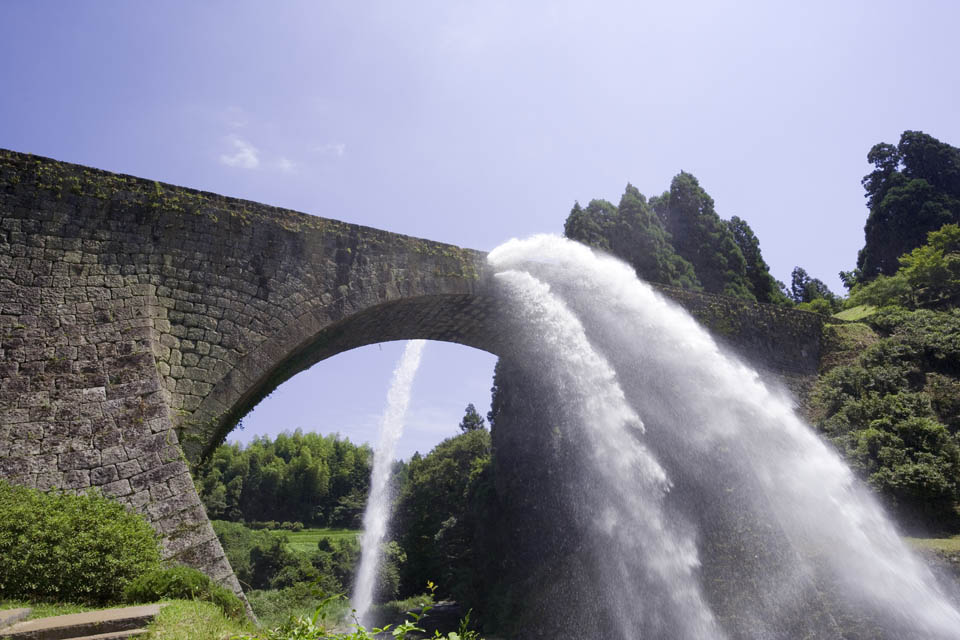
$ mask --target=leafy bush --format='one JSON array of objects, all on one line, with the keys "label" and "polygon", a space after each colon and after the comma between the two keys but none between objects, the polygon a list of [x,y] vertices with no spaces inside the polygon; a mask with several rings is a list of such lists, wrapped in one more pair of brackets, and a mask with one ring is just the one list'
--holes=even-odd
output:
[{"label": "leafy bush", "polygon": [[[430,603],[423,604],[419,611],[406,611],[406,620],[396,626],[389,624],[381,628],[375,628],[368,630],[358,622],[353,623],[353,632],[335,632],[327,629],[328,614],[343,609],[336,604],[344,602],[343,596],[331,596],[324,599],[317,607],[312,616],[303,615],[292,617],[280,626],[261,634],[240,636],[236,640],[371,640],[389,635],[398,640],[404,640],[410,637],[425,637],[421,635],[410,636],[413,634],[424,634],[425,630],[419,626],[432,608],[433,591],[437,588],[430,582],[427,587],[431,590]],[[442,636],[437,630],[432,636],[426,636],[437,640],[482,640],[481,636],[470,628],[470,612],[460,621],[459,630]]]},{"label": "leafy bush", "polygon": [[96,605],[120,602],[124,588],[138,576],[160,565],[160,549],[156,534],[143,517],[128,511],[121,505],[93,491],[85,495],[48,493],[0,482],[0,599],[17,598],[82,602]]},{"label": "leafy bush", "polygon": [[856,285],[851,292],[847,306],[866,304],[877,306],[897,305],[913,308],[941,308],[956,304],[960,296],[960,227],[955,224],[946,224],[938,230],[928,232],[928,242],[899,257],[900,268],[890,276],[880,275],[868,283]]},{"label": "leafy bush", "polygon": [[142,575],[129,584],[124,591],[124,599],[130,603],[151,602],[163,599],[196,599],[210,602],[218,606],[226,615],[236,618],[242,618],[246,612],[242,602],[233,592],[215,583],[206,575],[196,569],[182,566],[168,568],[157,568]]},{"label": "leafy bush", "polygon": [[960,312],[953,310],[942,312],[923,309],[913,311],[889,306],[872,315],[867,321],[885,337],[862,349],[854,362],[837,366],[820,376],[812,397],[818,425],[882,499],[904,519],[906,525],[949,526],[956,518],[955,508],[960,497],[960,441],[956,435],[960,422],[960,379]]},{"label": "leafy bush", "polygon": [[826,317],[831,317],[836,310],[837,305],[826,298],[820,297],[807,302],[798,303],[795,308],[797,309],[819,314]]},{"label": "leafy bush", "polygon": [[306,583],[299,583],[289,587],[272,590],[252,590],[246,594],[253,610],[261,624],[266,628],[274,628],[292,619],[303,617],[310,618],[317,608],[322,606],[320,617],[324,620],[334,622],[346,619],[350,612],[349,603],[343,600],[325,601],[325,590],[317,585]]}]

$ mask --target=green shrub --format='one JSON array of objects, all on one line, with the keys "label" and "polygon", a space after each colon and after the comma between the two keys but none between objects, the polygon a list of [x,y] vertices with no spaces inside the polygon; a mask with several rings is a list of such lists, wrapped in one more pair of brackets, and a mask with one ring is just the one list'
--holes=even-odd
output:
[{"label": "green shrub", "polygon": [[348,619],[350,612],[349,602],[342,600],[325,601],[324,590],[308,583],[299,583],[292,586],[275,590],[252,590],[246,594],[252,608],[262,626],[266,628],[273,628],[298,617],[310,618],[317,608],[322,606],[321,618],[331,623]]},{"label": "green shrub", "polygon": [[142,575],[129,584],[124,591],[125,600],[132,603],[151,602],[163,599],[194,599],[208,601],[218,606],[226,615],[236,618],[244,617],[245,609],[241,600],[229,590],[215,583],[207,576],[196,569],[182,566],[168,568],[157,568]]},{"label": "green shrub", "polygon": [[119,602],[128,583],[143,573],[158,566],[160,562],[160,549],[156,534],[143,517],[128,511],[121,505],[93,491],[85,495],[48,493],[0,482],[0,599],[56,600],[87,603],[97,605]]},{"label": "green shrub", "polygon": [[960,400],[956,399],[960,386],[960,313],[957,309],[941,312],[923,309],[913,311],[888,307],[871,316],[867,322],[883,337],[860,350],[854,362],[836,366],[820,376],[811,397],[816,423],[852,466],[899,516],[902,525],[941,528],[955,525],[960,488]]}]

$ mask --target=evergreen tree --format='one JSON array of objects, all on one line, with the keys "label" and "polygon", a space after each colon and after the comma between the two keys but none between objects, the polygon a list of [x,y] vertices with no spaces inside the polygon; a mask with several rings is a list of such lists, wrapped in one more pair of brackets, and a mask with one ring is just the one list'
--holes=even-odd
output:
[{"label": "evergreen tree", "polygon": [[700,290],[763,302],[786,303],[787,299],[761,256],[758,239],[745,221],[737,217],[725,222],[715,213],[713,201],[691,174],[682,172],[673,179],[670,191],[649,200],[635,187],[628,183],[617,207],[605,200],[592,199],[585,209],[576,202],[565,222],[564,229],[566,237],[611,253],[630,264],[641,278],[647,281],[693,290]]},{"label": "evergreen tree", "polygon": [[645,198],[636,187],[628,183],[619,204],[617,217],[610,243],[612,252],[633,266],[639,276],[645,280],[690,289],[699,289],[700,285],[692,265],[676,253],[671,243],[670,235]]},{"label": "evergreen tree", "polygon": [[463,432],[467,432],[484,429],[484,420],[476,410],[475,406],[471,403],[466,406],[465,414],[459,425],[460,430]]},{"label": "evergreen tree", "polygon": [[679,255],[692,263],[697,276],[706,291],[751,300],[756,299],[750,289],[746,261],[736,242],[733,233],[714,210],[714,201],[702,188],[692,174],[681,172],[672,181],[670,191],[652,201],[655,210],[672,236],[674,248]]},{"label": "evergreen tree", "polygon": [[862,182],[870,211],[865,226],[865,244],[859,253],[857,264],[860,283],[869,281],[880,275],[893,275],[899,267],[899,257],[924,244],[930,231],[934,231],[946,224],[960,222],[960,150],[919,131],[904,131],[897,146],[884,143],[876,144],[867,155],[868,161],[876,167]]},{"label": "evergreen tree", "polygon": [[815,278],[811,278],[803,268],[796,266],[792,272],[790,295],[792,299],[795,303],[808,303],[819,299],[823,299],[833,303],[838,297],[830,291],[826,284],[819,279]]},{"label": "evergreen tree", "polygon": [[609,209],[602,204],[606,203],[611,209],[613,205],[605,201],[592,200],[586,211],[576,201],[565,222],[564,235],[568,238],[573,239],[590,246],[609,251],[610,247],[608,237],[609,230],[612,226],[609,216]]},{"label": "evergreen tree", "polygon": [[746,262],[746,273],[751,292],[759,302],[772,303],[784,303],[786,299],[777,282],[769,272],[769,268],[763,259],[760,250],[759,241],[746,221],[734,215],[727,224]]}]

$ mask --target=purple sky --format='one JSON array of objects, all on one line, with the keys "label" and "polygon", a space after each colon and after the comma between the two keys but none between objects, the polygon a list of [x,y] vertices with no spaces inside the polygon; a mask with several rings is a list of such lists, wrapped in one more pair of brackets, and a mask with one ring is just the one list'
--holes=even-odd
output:
[{"label": "purple sky", "polygon": [[[737,214],[752,225],[775,277],[787,281],[795,264],[841,291],[837,271],[853,268],[866,214],[860,179],[870,170],[865,154],[877,141],[896,143],[903,129],[920,129],[954,145],[960,144],[960,87],[957,70],[960,5],[949,0],[910,2],[578,2],[310,2],[170,1],[159,2],[0,0],[0,146],[484,250],[512,237],[560,230],[573,201],[602,197],[616,202],[628,180],[649,196],[663,191],[681,168],[697,176],[725,219]],[[285,384],[249,416],[239,438],[291,428],[340,433],[371,442],[400,345],[385,344],[338,355]],[[411,428],[399,449],[404,457],[454,433],[467,401],[487,409],[493,357],[464,347],[434,343],[427,345],[411,408]]]}]

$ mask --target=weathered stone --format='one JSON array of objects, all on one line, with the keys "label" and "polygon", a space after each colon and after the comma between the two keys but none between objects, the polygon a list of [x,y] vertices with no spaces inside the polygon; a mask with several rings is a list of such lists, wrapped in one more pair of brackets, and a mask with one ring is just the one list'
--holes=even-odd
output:
[{"label": "weathered stone", "polygon": [[101,454],[99,450],[93,449],[88,450],[77,451],[61,454],[59,457],[59,469],[65,471],[79,469],[92,469],[101,465]]},{"label": "weathered stone", "polygon": [[114,464],[109,466],[93,469],[90,473],[90,483],[94,485],[104,485],[118,480],[120,476],[117,468]]},{"label": "weathered stone", "polygon": [[128,478],[143,472],[138,461],[132,459],[131,461],[121,462],[115,465],[120,478]]}]

